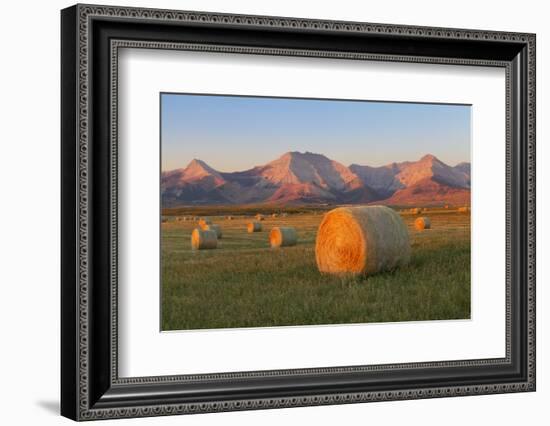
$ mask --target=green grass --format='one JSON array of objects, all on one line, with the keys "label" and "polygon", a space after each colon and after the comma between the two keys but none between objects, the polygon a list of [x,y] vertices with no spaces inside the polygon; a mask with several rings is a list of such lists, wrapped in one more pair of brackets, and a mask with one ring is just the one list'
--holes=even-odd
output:
[{"label": "green grass", "polygon": [[[415,216],[403,216],[411,233],[412,253],[411,262],[407,267],[363,278],[322,275],[317,270],[314,251],[315,234],[322,215],[310,213],[290,215],[286,218],[268,219],[263,222],[264,232],[247,234],[244,227],[248,219],[240,218],[231,221],[215,219],[222,226],[224,233],[217,250],[192,251],[190,247],[190,235],[195,223],[170,221],[162,225],[162,330],[169,330],[297,325],[460,319],[470,318],[470,240],[469,215],[452,211],[438,211],[425,214],[431,217],[433,229],[422,232],[415,231],[411,226]],[[283,224],[295,226],[299,235],[299,245],[273,250],[268,247],[267,238],[270,227]]]}]

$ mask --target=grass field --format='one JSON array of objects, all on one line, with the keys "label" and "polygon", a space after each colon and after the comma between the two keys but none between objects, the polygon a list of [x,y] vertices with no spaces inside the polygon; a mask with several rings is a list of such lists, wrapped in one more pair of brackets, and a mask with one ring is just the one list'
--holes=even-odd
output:
[{"label": "grass field", "polygon": [[[430,217],[433,229],[417,232],[412,225],[417,215],[402,213],[410,233],[412,252],[411,261],[407,267],[363,278],[321,275],[316,268],[314,247],[317,228],[322,218],[322,211],[299,209],[291,212],[287,217],[267,218],[263,222],[263,232],[246,234],[246,225],[252,218],[238,215],[251,212],[236,211],[233,220],[210,215],[216,223],[222,226],[223,236],[215,250],[192,251],[190,243],[191,232],[197,225],[195,221],[178,221],[175,216],[165,216],[166,222],[162,223],[162,330],[172,330],[353,323],[457,319],[470,318],[470,214],[451,209],[431,210],[421,215]],[[299,242],[297,246],[271,249],[268,243],[269,229],[281,225],[294,226],[298,232]],[[208,213],[204,208],[200,212],[187,209],[169,212],[194,216]],[[231,214],[227,209],[210,213]]]}]

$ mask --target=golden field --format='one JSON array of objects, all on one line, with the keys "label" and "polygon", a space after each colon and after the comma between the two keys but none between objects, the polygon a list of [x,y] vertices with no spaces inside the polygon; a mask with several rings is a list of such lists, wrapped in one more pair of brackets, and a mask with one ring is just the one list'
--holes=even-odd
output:
[{"label": "golden field", "polygon": [[[400,212],[408,228],[411,245],[411,261],[407,266],[365,277],[329,275],[319,274],[315,259],[315,243],[316,233],[324,213],[321,209],[297,208],[271,210],[267,207],[231,208],[205,208],[164,210],[161,237],[162,330],[173,330],[353,323],[461,319],[470,318],[470,212],[459,212],[457,208],[434,208],[419,214]],[[223,234],[215,250],[191,250],[191,232],[198,226],[198,216],[208,216],[221,227]],[[297,230],[298,244],[292,247],[270,248],[268,236],[274,226],[291,226]],[[246,227],[258,211],[265,215],[262,232],[247,233]],[[431,229],[415,230],[414,221],[420,216],[430,217]]]}]

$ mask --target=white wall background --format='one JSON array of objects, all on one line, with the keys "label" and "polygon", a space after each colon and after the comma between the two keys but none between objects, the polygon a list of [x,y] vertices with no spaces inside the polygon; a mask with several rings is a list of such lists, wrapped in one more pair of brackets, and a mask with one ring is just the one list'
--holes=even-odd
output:
[{"label": "white wall background", "polygon": [[[2,203],[0,207],[0,394],[2,423],[7,425],[26,424],[68,424],[68,420],[58,416],[59,392],[59,175],[59,10],[73,3],[65,1],[53,0],[47,2],[29,1],[4,3],[2,7],[0,85],[0,183]],[[550,113],[548,82],[550,71],[550,34],[544,2],[535,0],[513,1],[508,0],[444,2],[433,0],[371,2],[343,0],[329,2],[285,0],[270,1],[234,0],[210,0],[112,1],[104,0],[102,4],[122,4],[136,6],[391,23],[532,32],[537,33],[538,179],[538,293],[538,389],[536,393],[366,404],[202,415],[148,419],[120,420],[118,424],[170,424],[207,425],[354,424],[367,422],[371,424],[453,425],[476,424],[482,421],[500,425],[545,424],[550,398],[550,316],[547,312],[550,302],[550,294],[546,286],[550,277],[550,228],[545,220],[550,214],[550,171],[544,164],[550,161],[550,150],[546,142],[550,128],[545,119]]]}]

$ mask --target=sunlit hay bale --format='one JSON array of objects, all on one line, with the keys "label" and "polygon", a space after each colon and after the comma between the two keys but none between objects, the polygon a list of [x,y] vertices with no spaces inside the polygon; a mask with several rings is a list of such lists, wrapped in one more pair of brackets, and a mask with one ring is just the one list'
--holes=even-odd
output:
[{"label": "sunlit hay bale", "polygon": [[215,230],[205,230],[197,228],[193,230],[191,238],[191,243],[192,249],[196,250],[209,249],[215,249],[217,246],[217,236]]},{"label": "sunlit hay bale", "polygon": [[212,224],[212,220],[211,219],[207,217],[202,217],[204,218],[200,218],[198,224],[199,222],[199,226],[204,229],[204,228],[206,225],[210,225]]},{"label": "sunlit hay bale", "polygon": [[319,227],[316,240],[315,251],[317,265],[320,272],[337,274],[344,273],[367,275],[407,264],[410,258],[410,245],[407,227],[397,212],[385,206],[360,206],[356,207],[342,207],[329,211],[324,217]]},{"label": "sunlit hay bale", "polygon": [[469,212],[470,210],[470,208],[466,206],[462,206],[464,207],[459,207],[458,210],[458,212]]},{"label": "sunlit hay bale", "polygon": [[448,209],[449,207],[449,205],[445,205],[445,209]]},{"label": "sunlit hay bale", "polygon": [[247,232],[249,233],[258,232],[262,231],[262,224],[259,222],[251,222],[247,224]]},{"label": "sunlit hay bale", "polygon": [[419,208],[412,208],[411,211],[412,214],[419,214],[421,213],[421,209]]},{"label": "sunlit hay bale", "polygon": [[288,246],[292,246],[296,245],[298,240],[297,235],[295,228],[291,227],[274,227],[269,234],[269,241],[272,248],[284,247]]},{"label": "sunlit hay bale", "polygon": [[262,221],[264,220],[264,216],[261,214],[257,214],[255,217],[256,220],[258,221]]},{"label": "sunlit hay bale", "polygon": [[216,234],[217,238],[220,239],[222,238],[222,230],[220,225],[215,224],[211,224],[209,225],[205,225],[205,227],[201,229],[206,230],[213,230]]},{"label": "sunlit hay bale", "polygon": [[231,216],[226,216],[226,220],[233,220],[233,217]]},{"label": "sunlit hay bale", "polygon": [[416,219],[414,223],[415,229],[419,230],[430,229],[431,227],[431,222],[429,217],[420,217]]},{"label": "sunlit hay bale", "polygon": [[270,216],[273,218],[277,218],[278,216],[278,214],[276,213],[274,213]]}]

